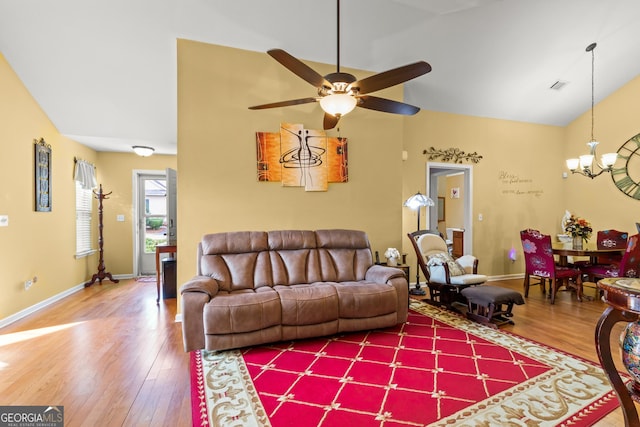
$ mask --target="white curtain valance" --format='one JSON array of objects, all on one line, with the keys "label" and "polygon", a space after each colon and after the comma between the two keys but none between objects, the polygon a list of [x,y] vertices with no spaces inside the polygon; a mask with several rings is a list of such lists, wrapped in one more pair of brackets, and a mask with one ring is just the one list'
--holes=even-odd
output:
[{"label": "white curtain valance", "polygon": [[92,189],[97,187],[97,182],[95,174],[95,166],[92,164],[83,160],[76,159],[74,175],[74,180],[80,183],[84,189]]}]

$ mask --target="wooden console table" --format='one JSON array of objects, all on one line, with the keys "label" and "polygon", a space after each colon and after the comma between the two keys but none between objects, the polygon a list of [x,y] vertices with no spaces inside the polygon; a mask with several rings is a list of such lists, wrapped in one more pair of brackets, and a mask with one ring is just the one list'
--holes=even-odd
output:
[{"label": "wooden console table", "polygon": [[612,328],[618,322],[633,322],[640,319],[640,279],[618,278],[609,278],[598,281],[598,288],[603,291],[603,298],[609,305],[600,318],[596,326],[595,340],[598,357],[603,368],[618,397],[624,416],[626,427],[640,427],[640,422],[634,400],[640,402],[640,393],[637,389],[638,384],[631,383],[629,387],[625,386],[616,368],[611,355],[610,338]]},{"label": "wooden console table", "polygon": [[177,245],[156,245],[155,250],[156,272],[157,278],[156,282],[157,286],[157,303],[159,303],[160,295],[160,253],[169,253],[173,255],[177,254]]}]

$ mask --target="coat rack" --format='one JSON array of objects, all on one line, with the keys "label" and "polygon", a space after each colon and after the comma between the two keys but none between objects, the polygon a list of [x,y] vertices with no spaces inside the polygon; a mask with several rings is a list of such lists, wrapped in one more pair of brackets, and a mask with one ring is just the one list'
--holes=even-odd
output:
[{"label": "coat rack", "polygon": [[92,279],[83,286],[87,287],[90,286],[97,281],[101,284],[105,277],[114,283],[118,283],[120,281],[112,277],[111,273],[105,271],[104,256],[103,243],[104,245],[103,236],[103,200],[108,198],[108,196],[113,193],[111,192],[104,194],[102,189],[102,185],[100,184],[98,192],[93,191],[94,195],[99,202],[98,214],[99,222],[98,226],[99,232],[98,242],[99,248],[99,257],[98,272],[92,276]]}]

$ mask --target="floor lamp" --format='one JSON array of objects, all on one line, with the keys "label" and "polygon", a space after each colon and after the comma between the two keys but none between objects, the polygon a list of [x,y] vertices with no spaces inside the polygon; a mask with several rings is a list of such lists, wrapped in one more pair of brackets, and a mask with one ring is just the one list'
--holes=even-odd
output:
[{"label": "floor lamp", "polygon": [[[413,210],[417,210],[417,231],[421,230],[420,229],[420,207],[434,206],[434,203],[432,199],[418,192],[410,197],[404,202],[403,206],[408,207]],[[416,287],[410,290],[410,294],[423,296],[427,294],[420,286],[420,267],[418,261],[416,268]]]}]

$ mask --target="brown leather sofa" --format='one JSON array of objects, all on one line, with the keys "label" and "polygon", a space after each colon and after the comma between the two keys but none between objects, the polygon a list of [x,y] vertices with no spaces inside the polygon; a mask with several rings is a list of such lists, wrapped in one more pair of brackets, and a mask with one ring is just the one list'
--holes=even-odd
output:
[{"label": "brown leather sofa", "polygon": [[367,235],[363,231],[347,230],[284,230],[264,232],[230,232],[205,235],[198,246],[197,275],[181,287],[182,328],[185,352],[200,349],[221,350],[280,341],[330,335],[342,332],[389,327],[406,321],[408,308],[408,282],[402,270],[374,264]]}]

